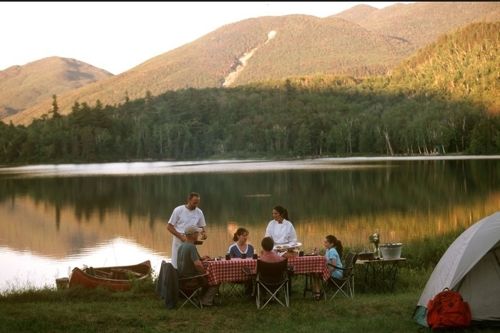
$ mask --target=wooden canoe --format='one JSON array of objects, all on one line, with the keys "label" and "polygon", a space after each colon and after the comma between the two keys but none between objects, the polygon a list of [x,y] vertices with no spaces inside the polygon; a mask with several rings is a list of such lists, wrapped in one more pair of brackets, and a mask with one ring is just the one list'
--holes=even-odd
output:
[{"label": "wooden canoe", "polygon": [[138,264],[127,266],[101,267],[94,268],[92,267],[88,267],[83,270],[77,267],[73,269],[69,279],[69,288],[80,286],[87,288],[94,288],[101,287],[115,291],[125,291],[131,289],[133,281],[144,280],[150,276],[151,272],[151,264],[149,260]]}]

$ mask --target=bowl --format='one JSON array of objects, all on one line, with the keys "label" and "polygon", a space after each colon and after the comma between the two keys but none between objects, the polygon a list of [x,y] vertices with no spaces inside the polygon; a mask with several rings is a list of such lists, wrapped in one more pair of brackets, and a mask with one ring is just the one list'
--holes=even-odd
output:
[{"label": "bowl", "polygon": [[387,260],[396,259],[400,259],[401,255],[402,245],[404,244],[400,243],[387,243],[379,245],[379,248],[382,259]]}]

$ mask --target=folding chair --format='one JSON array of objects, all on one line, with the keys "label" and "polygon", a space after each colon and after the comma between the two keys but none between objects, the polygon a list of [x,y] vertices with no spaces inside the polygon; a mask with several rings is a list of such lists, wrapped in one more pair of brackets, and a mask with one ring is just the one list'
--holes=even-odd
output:
[{"label": "folding chair", "polygon": [[185,299],[179,308],[179,309],[189,302],[197,308],[202,309],[203,307],[200,297],[203,290],[206,284],[204,281],[208,275],[206,272],[205,274],[184,278],[179,278],[179,292],[181,296]]},{"label": "folding chair", "polygon": [[[256,292],[256,301],[257,309],[263,309],[270,301],[274,299],[283,306],[289,307],[289,289],[288,266],[287,260],[279,262],[273,263],[264,262],[259,259],[257,263],[255,286]],[[265,303],[261,306],[262,299],[265,295],[269,295],[269,297]],[[280,291],[284,291],[284,303],[279,297]],[[264,292],[264,296],[260,294]]]},{"label": "folding chair", "polygon": [[[345,267],[341,268],[329,263],[328,262],[328,266],[334,267],[334,268],[343,272],[343,276],[340,280],[331,276],[327,282],[327,286],[325,289],[325,293],[329,293],[328,290],[333,290],[333,294],[331,295],[330,300],[334,298],[339,292],[345,296],[349,298],[354,298],[354,266],[357,259],[358,255],[357,253],[349,252],[346,256],[344,262]],[[325,297],[329,297],[326,294]]]}]

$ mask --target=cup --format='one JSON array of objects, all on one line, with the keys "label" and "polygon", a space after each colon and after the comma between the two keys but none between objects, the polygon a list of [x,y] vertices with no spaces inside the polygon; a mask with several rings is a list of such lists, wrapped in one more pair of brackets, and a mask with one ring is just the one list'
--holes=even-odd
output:
[{"label": "cup", "polygon": [[242,253],[241,255],[241,259],[246,259],[247,258],[247,254],[246,253]]},{"label": "cup", "polygon": [[255,252],[253,255],[253,259],[258,259],[258,256]]},{"label": "cup", "polygon": [[226,254],[225,258],[226,260],[230,260],[231,258],[230,254],[228,254],[230,253]]},{"label": "cup", "polygon": [[304,255],[304,251],[300,250],[302,251],[299,251],[299,257],[305,256]]}]

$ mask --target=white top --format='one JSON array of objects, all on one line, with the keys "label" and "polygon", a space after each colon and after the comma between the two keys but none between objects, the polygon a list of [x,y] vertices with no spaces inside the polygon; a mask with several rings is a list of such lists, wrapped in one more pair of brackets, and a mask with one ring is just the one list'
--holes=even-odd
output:
[{"label": "white top", "polygon": [[238,246],[237,242],[235,242],[229,246],[227,253],[231,253],[231,249],[234,247],[236,247],[240,253],[248,254],[246,253],[248,253],[249,245],[247,242],[246,246],[245,251],[241,251]]},{"label": "white top", "polygon": [[271,220],[268,225],[266,229],[265,237],[271,237],[274,241],[275,244],[281,244],[285,243],[296,242],[297,238],[295,230],[291,222],[285,219],[280,223],[275,220]]},{"label": "white top", "polygon": [[205,227],[206,224],[203,212],[198,207],[190,211],[185,205],[181,205],[174,209],[172,214],[168,223],[174,226],[175,229],[180,233],[184,233],[185,229],[190,226]]}]

